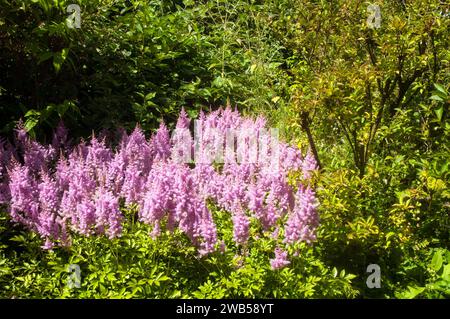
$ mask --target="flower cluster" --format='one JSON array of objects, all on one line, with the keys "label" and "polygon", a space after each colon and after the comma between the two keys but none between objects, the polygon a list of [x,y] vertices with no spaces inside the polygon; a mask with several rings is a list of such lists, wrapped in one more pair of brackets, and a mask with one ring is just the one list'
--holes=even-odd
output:
[{"label": "flower cluster", "polygon": [[270,262],[272,269],[277,270],[275,269],[280,269],[290,264],[290,261],[288,260],[288,256],[287,252],[279,248],[276,248],[275,251],[275,258],[270,260]]},{"label": "flower cluster", "polygon": [[[123,131],[117,147],[110,147],[106,138],[93,137],[71,148],[63,125],[58,126],[51,144],[43,145],[31,139],[19,124],[16,136],[16,149],[0,141],[0,202],[9,205],[12,220],[38,233],[45,241],[44,248],[51,248],[55,245],[70,245],[72,233],[87,235],[103,234],[111,238],[120,236],[124,218],[119,204],[138,206],[139,221],[152,226],[152,235],[157,237],[164,226],[169,232],[179,228],[197,247],[200,255],[209,254],[224,245],[218,238],[216,225],[207,204],[212,202],[219,208],[229,212],[233,225],[233,237],[236,244],[245,247],[250,239],[250,220],[258,221],[264,230],[283,234],[283,245],[290,245],[300,241],[313,242],[318,224],[315,194],[308,184],[316,165],[314,157],[309,153],[304,157],[299,149],[278,141],[276,130],[268,131],[265,118],[259,117],[255,119],[244,117],[229,108],[201,114],[194,124],[194,139],[191,134],[191,121],[183,109],[172,136],[164,123],[148,140],[138,126],[129,136]],[[271,263],[273,268],[279,268],[289,264],[286,253],[277,248],[276,257]],[[294,170],[303,172],[303,184],[293,186],[288,183],[288,173]]]}]

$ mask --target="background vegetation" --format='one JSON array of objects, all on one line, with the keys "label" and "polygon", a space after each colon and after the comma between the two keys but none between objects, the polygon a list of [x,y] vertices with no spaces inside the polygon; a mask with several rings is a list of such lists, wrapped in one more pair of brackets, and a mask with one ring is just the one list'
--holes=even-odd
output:
[{"label": "background vegetation", "polygon": [[[258,241],[244,260],[238,260],[231,252],[198,259],[180,234],[178,246],[150,238],[144,226],[135,225],[131,217],[126,220],[124,237],[111,241],[101,238],[76,238],[72,248],[43,252],[37,237],[10,223],[6,207],[2,207],[0,223],[0,298],[74,297],[166,297],[256,297],[299,298],[318,297],[347,298],[448,298],[450,294],[450,197],[449,184],[450,96],[450,6],[443,1],[374,1],[381,9],[381,26],[374,29],[367,27],[368,1],[239,0],[191,1],[38,0],[20,1],[0,1],[0,129],[3,137],[11,139],[13,130],[21,118],[30,134],[45,142],[61,118],[69,128],[72,136],[85,137],[96,131],[118,127],[133,128],[138,121],[148,133],[156,128],[162,118],[172,126],[182,106],[194,117],[201,110],[231,104],[246,114],[264,114],[272,125],[280,128],[285,138],[313,151],[321,167],[316,179],[321,221],[317,242],[302,248],[302,253],[290,267],[275,272],[268,266],[270,239]],[[381,289],[368,289],[366,267],[371,263],[380,264],[382,282]],[[80,264],[82,276],[81,289],[69,289],[66,283],[69,264]],[[81,28],[68,28],[66,8],[73,2],[81,6]],[[228,221],[217,211],[216,218]]]}]

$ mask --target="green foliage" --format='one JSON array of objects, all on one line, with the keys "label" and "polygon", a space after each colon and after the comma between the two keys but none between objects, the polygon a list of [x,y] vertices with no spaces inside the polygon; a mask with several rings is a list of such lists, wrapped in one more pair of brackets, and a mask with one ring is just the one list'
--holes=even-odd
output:
[{"label": "green foliage", "polygon": [[216,107],[230,103],[245,109],[267,110],[280,101],[285,77],[279,68],[282,63],[281,47],[266,23],[267,16],[262,5],[244,1],[209,1],[200,3],[163,1],[116,1],[110,0],[78,1],[81,12],[81,28],[69,28],[65,21],[68,16],[65,8],[74,1],[3,1],[0,11],[0,74],[0,105],[2,133],[10,133],[19,118],[26,118],[28,130],[37,132],[42,138],[61,118],[79,135],[90,134],[93,129],[123,127],[130,128],[138,121],[144,129],[156,128],[161,117],[172,122],[182,106],[194,115],[203,107]]},{"label": "green foliage", "polygon": [[[391,144],[387,135],[396,129],[395,125],[398,118],[406,115],[412,129],[421,129],[419,123],[425,125],[436,117],[441,117],[445,109],[436,108],[429,112],[421,106],[429,103],[430,94],[434,83],[443,81],[448,84],[449,57],[448,53],[449,41],[448,33],[450,20],[441,14],[445,5],[435,1],[415,1],[401,7],[398,1],[378,1],[381,10],[382,20],[380,29],[371,29],[366,22],[368,17],[367,6],[357,1],[316,2],[291,0],[291,8],[285,7],[286,15],[275,26],[280,33],[287,34],[283,43],[290,50],[289,67],[292,80],[290,90],[292,98],[290,104],[281,110],[279,117],[285,123],[286,131],[311,128],[318,140],[327,144],[343,144],[351,155],[347,159],[359,172],[361,178],[364,174],[373,154],[385,156],[405,142],[419,149],[423,146],[420,140],[412,138],[410,133],[401,135],[394,133],[395,141]],[[327,149],[322,149],[323,156],[327,156]],[[441,86],[441,94],[445,94],[445,89]],[[433,131],[433,136],[439,135]]]},{"label": "green foliage", "polygon": [[[440,1],[376,1],[381,10],[381,28],[371,29],[367,24],[369,2],[282,0],[150,1],[78,0],[81,10],[81,29],[66,26],[68,0],[0,1],[0,134],[8,136],[21,117],[28,132],[44,139],[61,118],[78,138],[102,128],[133,127],[138,121],[145,130],[154,129],[162,117],[171,125],[183,105],[193,117],[203,108],[212,108],[229,103],[247,113],[262,114],[288,138],[305,149],[315,147],[323,169],[314,178],[320,202],[321,223],[317,241],[313,246],[300,245],[291,265],[279,271],[271,270],[268,262],[273,256],[274,243],[269,233],[245,247],[234,247],[230,221],[222,211],[212,208],[228,250],[199,259],[182,234],[166,234],[156,241],[151,239],[145,226],[133,223],[133,210],[128,211],[124,236],[111,242],[103,238],[74,237],[72,248],[43,252],[36,237],[10,224],[5,210],[0,215],[0,297],[11,298],[61,297],[66,298],[391,298],[449,298],[450,196],[449,190],[450,90],[450,22],[447,3]],[[366,287],[367,265],[380,264],[382,285],[379,290]],[[70,263],[81,266],[82,284],[80,289],[69,289],[67,282]],[[301,177],[292,173],[291,180],[294,185]]]},{"label": "green foliage", "polygon": [[428,263],[424,269],[428,274],[429,276],[426,281],[425,285],[418,283],[417,281],[408,285],[407,289],[396,293],[396,297],[409,299],[416,298],[450,298],[450,251],[443,249],[436,249],[433,254],[429,254],[432,256],[430,262],[430,257],[426,258]]},{"label": "green foliage", "polygon": [[[227,214],[217,212],[216,216],[223,224],[222,231],[228,248],[224,253],[219,252],[204,258],[199,257],[187,238],[179,232],[172,234],[167,232],[154,241],[149,235],[150,229],[141,223],[134,223],[135,211],[131,209],[125,213],[127,217],[124,233],[121,237],[112,241],[104,237],[91,237],[75,236],[71,248],[59,248],[47,252],[40,250],[40,239],[31,233],[11,227],[6,216],[2,214],[1,224],[2,230],[0,253],[1,258],[0,271],[0,298],[299,298],[320,297],[335,298],[354,297],[359,292],[352,287],[353,275],[327,266],[317,258],[313,247],[301,246],[299,255],[292,260],[293,266],[276,272],[270,268],[269,259],[273,257],[274,242],[270,235],[253,242],[248,248],[233,247],[231,222]],[[79,265],[81,272],[81,288],[68,286],[68,277],[72,274],[68,271],[70,264]]]}]

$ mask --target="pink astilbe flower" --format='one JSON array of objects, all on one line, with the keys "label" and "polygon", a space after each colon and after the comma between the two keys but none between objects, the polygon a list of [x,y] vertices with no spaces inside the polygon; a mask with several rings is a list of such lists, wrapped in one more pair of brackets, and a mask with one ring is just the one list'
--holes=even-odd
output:
[{"label": "pink astilbe flower", "polygon": [[221,132],[217,129],[216,124],[217,118],[217,114],[213,113],[202,120],[195,121],[195,141],[194,148],[195,162],[199,164],[212,164],[217,158],[221,156],[221,148],[223,144]]},{"label": "pink astilbe flower", "polygon": [[132,134],[128,137],[124,135],[120,144],[120,147],[110,165],[109,176],[110,185],[125,198],[126,204],[137,203],[141,201],[145,183],[152,166],[154,157],[151,145],[147,141],[140,127],[136,127]]},{"label": "pink astilbe flower", "polygon": [[251,183],[248,187],[247,192],[247,196],[248,208],[253,214],[257,218],[260,220],[264,220],[265,214],[265,203],[266,191],[264,187],[261,183]]},{"label": "pink astilbe flower", "polygon": [[[267,201],[268,205],[270,214],[268,220],[270,226],[274,225],[278,219],[286,213],[290,207],[291,198],[292,194],[292,188],[288,185],[286,177],[278,173],[270,175],[270,186],[269,193],[267,197]],[[273,211],[270,211],[271,207]]]},{"label": "pink astilbe flower", "polygon": [[190,120],[187,115],[183,108],[181,112],[177,122],[176,127],[171,140],[172,145],[171,156],[173,161],[177,163],[188,163],[192,161],[193,146],[194,146],[192,137],[191,133],[189,129],[190,124]]},{"label": "pink astilbe flower", "polygon": [[136,187],[133,180],[131,183],[128,179],[127,181],[127,185],[124,189],[125,175],[127,166],[123,156],[123,152],[119,152],[114,155],[107,168],[105,183],[106,187],[112,191],[115,194],[123,195],[126,199],[128,204],[135,200],[139,197],[136,195],[137,189],[141,189],[141,187]]},{"label": "pink astilbe flower", "polygon": [[304,241],[310,243],[315,240],[315,232],[319,222],[319,217],[316,209],[317,205],[314,191],[309,187],[300,186],[296,195],[296,203],[294,209],[289,216],[285,228],[285,237],[284,242],[290,244],[300,241]]},{"label": "pink astilbe flower", "polygon": [[68,138],[68,131],[63,122],[61,120],[53,134],[52,143],[52,147],[56,150],[67,148],[69,146],[68,143],[69,143]]},{"label": "pink astilbe flower", "polygon": [[198,243],[199,249],[199,254],[202,256],[215,251],[215,246],[217,242],[217,231],[216,226],[212,218],[211,214],[205,206],[201,203],[201,215],[198,215],[199,220],[199,224],[196,231],[195,238],[201,243]]},{"label": "pink astilbe flower", "polygon": [[153,225],[161,220],[164,216],[173,206],[171,195],[172,195],[172,188],[173,176],[170,175],[174,172],[165,168],[167,167],[163,165],[155,165],[148,177],[145,188],[146,190],[143,195],[139,214],[142,221],[148,224]]},{"label": "pink astilbe flower", "polygon": [[142,199],[143,194],[144,192],[144,188],[146,176],[141,172],[137,170],[133,169],[133,166],[128,166],[125,172],[124,176],[124,180],[122,188],[122,194],[126,200],[126,204],[129,205],[133,203],[139,203]]},{"label": "pink astilbe flower", "polygon": [[200,254],[205,254],[213,251],[217,238],[215,226],[202,198],[198,196],[198,190],[190,170],[187,166],[180,164],[171,164],[162,162],[155,165],[150,173],[146,187],[147,192],[144,197],[140,212],[141,220],[151,225],[154,225],[154,235],[158,235],[160,224],[163,218],[167,218],[169,231],[176,226],[188,236],[192,242],[200,247]]},{"label": "pink astilbe flower", "polygon": [[96,222],[96,207],[94,201],[87,197],[83,197],[80,202],[76,204],[76,209],[75,213],[71,217],[71,223],[76,231],[84,235],[89,236],[95,233],[93,228]]},{"label": "pink astilbe flower", "polygon": [[61,227],[62,220],[58,214],[61,200],[60,190],[56,181],[46,173],[41,173],[41,181],[38,186],[39,212],[36,228],[39,235],[45,239],[44,249],[49,249],[53,247],[53,242],[57,240],[63,235],[61,235],[62,225]]},{"label": "pink astilbe flower", "polygon": [[18,147],[23,147],[24,145],[27,141],[29,137],[22,120],[19,120],[14,131],[15,131],[15,135],[17,146]]},{"label": "pink astilbe flower", "polygon": [[231,212],[239,209],[239,207],[243,206],[246,199],[245,184],[242,180],[238,179],[238,174],[235,175],[229,174],[221,177],[220,192],[217,197],[217,201],[218,205],[227,210]]},{"label": "pink astilbe flower", "polygon": [[308,151],[308,152],[304,159],[302,164],[303,174],[306,179],[307,179],[311,178],[312,174],[312,171],[316,170],[318,167],[317,168],[317,163],[314,156],[311,151]]},{"label": "pink astilbe flower", "polygon": [[233,238],[236,243],[242,245],[246,244],[249,238],[250,222],[248,218],[242,211],[237,211],[239,212],[234,213],[232,217],[233,225]]},{"label": "pink astilbe flower", "polygon": [[148,174],[152,166],[154,154],[153,156],[152,151],[153,153],[152,146],[147,141],[143,132],[141,128],[137,126],[130,136],[123,138],[119,152],[123,152],[122,157],[126,164],[137,169],[137,170],[145,175]]},{"label": "pink astilbe flower", "polygon": [[89,146],[88,144],[87,150],[86,163],[94,170],[105,166],[112,160],[113,154],[111,150],[106,146],[105,141],[101,141],[94,137],[90,141]]},{"label": "pink astilbe flower", "polygon": [[56,151],[51,145],[45,146],[30,138],[27,133],[23,126],[22,122],[19,122],[16,129],[16,135],[17,145],[19,150],[23,157],[23,162],[25,166],[29,168],[32,172],[37,173],[43,170],[47,170],[48,163],[54,159],[56,155]]},{"label": "pink astilbe flower", "polygon": [[123,217],[120,211],[118,198],[114,196],[112,192],[108,191],[102,187],[97,190],[95,197],[95,224],[97,229],[99,233],[106,233],[110,239],[114,238],[119,236],[122,230],[122,223]]},{"label": "pink astilbe flower", "polygon": [[221,194],[223,187],[223,176],[217,172],[214,168],[212,164],[196,164],[195,168],[192,171],[193,177],[198,188],[199,195],[203,200],[212,199],[216,202],[218,202],[218,200],[221,196]]},{"label": "pink astilbe flower", "polygon": [[190,120],[183,106],[180,112],[179,117],[177,121],[176,127],[179,128],[189,129],[190,124]]},{"label": "pink astilbe flower", "polygon": [[274,259],[270,259],[270,264],[273,270],[277,270],[285,267],[289,265],[291,263],[290,262],[287,257],[287,252],[279,248],[276,248],[275,251],[275,257]]},{"label": "pink astilbe flower", "polygon": [[[315,196],[312,188],[299,185],[296,195],[288,180],[289,171],[301,171],[306,179],[310,178],[317,165],[310,151],[304,158],[299,149],[279,141],[276,130],[268,130],[265,118],[260,116],[256,118],[244,117],[228,106],[208,113],[200,112],[199,118],[194,124],[195,141],[190,130],[190,120],[183,108],[178,119],[175,131],[171,138],[164,122],[148,141],[138,125],[129,136],[123,131],[117,147],[111,147],[110,134],[105,133],[102,138],[94,137],[71,148],[67,148],[67,130],[60,124],[56,130],[51,145],[43,145],[31,139],[20,122],[16,130],[17,149],[5,155],[4,144],[0,143],[0,203],[5,202],[9,205],[12,219],[37,233],[43,238],[45,248],[70,244],[69,232],[84,235],[104,234],[110,238],[120,236],[125,218],[120,211],[120,203],[137,208],[140,221],[152,227],[152,236],[159,237],[163,227],[170,231],[177,229],[184,233],[197,248],[200,256],[216,251],[218,240],[216,224],[208,208],[211,204],[227,212],[233,223],[233,238],[237,245],[246,245],[249,240],[257,240],[258,234],[250,239],[250,219],[255,220],[263,230],[274,234],[274,240],[289,245],[300,241],[313,242],[318,224]],[[272,268],[282,268],[289,263],[285,252],[277,249],[275,259],[271,260]],[[279,228],[284,229],[284,238],[277,233]]]},{"label": "pink astilbe flower", "polygon": [[[82,234],[89,235],[93,233],[92,229],[95,222],[95,207],[92,201],[98,182],[96,178],[98,172],[90,165],[91,163],[86,160],[89,153],[89,148],[79,146],[76,151],[71,154],[67,163],[62,162],[58,166],[59,170],[57,172],[58,179],[61,185],[64,185],[61,203],[61,213],[64,218],[69,219],[73,229]],[[90,160],[95,162],[95,157]]]},{"label": "pink astilbe flower", "polygon": [[189,236],[194,241],[196,227],[199,226],[202,210],[204,209],[203,204],[197,197],[198,196],[195,191],[194,181],[188,168],[182,165],[169,165],[166,169],[171,170],[171,194],[173,205],[172,216],[172,220],[178,223],[179,228]]},{"label": "pink astilbe flower", "polygon": [[170,157],[171,153],[171,147],[169,131],[164,123],[165,122],[161,122],[160,126],[156,133],[152,138],[150,142],[153,151],[155,155],[155,160],[165,161]]},{"label": "pink astilbe flower", "polygon": [[33,230],[35,230],[35,225],[38,220],[39,212],[38,189],[36,180],[33,178],[29,168],[16,163],[9,171],[9,191],[11,195],[11,199],[9,207],[12,220],[18,223],[20,223]]},{"label": "pink astilbe flower", "polygon": [[24,154],[24,165],[28,167],[35,172],[48,169],[47,164],[53,159],[55,155],[55,150],[49,147],[45,147],[42,145],[32,140],[26,147]]},{"label": "pink astilbe flower", "polygon": [[[285,173],[290,171],[293,170],[298,170],[302,168],[302,167],[305,163],[302,159],[302,154],[300,149],[289,146],[285,144],[281,144],[280,147],[280,152],[281,164],[282,168]],[[308,162],[308,165],[314,164],[313,163],[309,162]],[[310,161],[310,158],[308,158],[308,161]],[[310,166],[307,166],[309,170]],[[316,168],[310,168],[314,170]]]}]

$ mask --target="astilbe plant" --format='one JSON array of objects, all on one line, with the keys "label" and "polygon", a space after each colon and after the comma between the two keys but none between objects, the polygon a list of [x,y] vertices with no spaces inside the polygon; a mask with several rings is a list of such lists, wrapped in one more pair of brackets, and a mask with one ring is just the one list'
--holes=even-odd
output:
[{"label": "astilbe plant", "polygon": [[[190,131],[191,121],[182,109],[172,137],[164,122],[148,140],[138,125],[129,136],[124,131],[117,147],[109,147],[106,138],[93,137],[87,142],[83,141],[70,149],[68,143],[67,132],[62,125],[58,126],[51,144],[43,145],[31,139],[20,125],[17,130],[15,150],[4,142],[0,143],[0,201],[8,205],[12,220],[38,233],[44,240],[44,248],[51,248],[57,245],[70,245],[71,234],[76,233],[88,236],[103,234],[111,238],[120,236],[124,218],[119,205],[136,205],[140,221],[152,226],[151,236],[160,236],[162,226],[171,231],[178,227],[197,247],[201,256],[223,248],[223,241],[219,241],[217,228],[208,204],[212,202],[218,208],[227,211],[233,224],[233,238],[237,246],[246,247],[250,239],[251,220],[258,221],[264,231],[271,231],[279,245],[289,246],[301,241],[312,242],[319,222],[315,194],[309,181],[317,166],[311,152],[304,157],[299,149],[277,141],[277,136],[268,131],[265,118],[259,117],[255,119],[243,117],[236,111],[227,108],[200,115],[195,124],[193,139]],[[287,251],[278,246],[271,264],[274,270],[288,265]],[[290,171],[303,171],[302,184],[292,186],[287,182]]]}]

